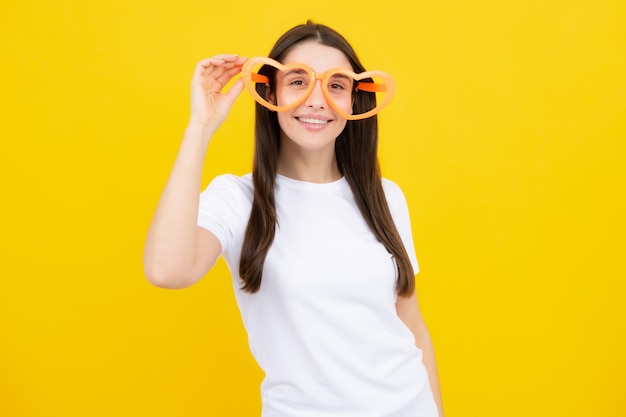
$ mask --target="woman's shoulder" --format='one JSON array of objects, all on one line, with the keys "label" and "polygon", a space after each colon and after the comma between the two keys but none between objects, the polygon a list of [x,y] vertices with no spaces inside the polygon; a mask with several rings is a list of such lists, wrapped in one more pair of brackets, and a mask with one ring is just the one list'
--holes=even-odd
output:
[{"label": "woman's shoulder", "polygon": [[248,173],[241,175],[234,174],[230,173],[220,174],[215,176],[211,182],[212,183],[216,182],[221,183],[242,184],[240,185],[252,184],[252,174]]},{"label": "woman's shoulder", "polygon": [[215,176],[208,186],[208,188],[227,188],[235,190],[237,189],[243,191],[253,191],[253,185],[252,176],[250,173],[242,175],[231,174],[229,173],[227,174],[222,174]]},{"label": "woman's shoulder", "polygon": [[394,216],[399,213],[403,213],[408,210],[407,200],[403,191],[401,187],[395,182],[391,180],[384,178],[383,177],[382,182],[383,190],[388,204],[391,211]]},{"label": "woman's shoulder", "polygon": [[253,188],[252,174],[239,175],[233,174],[222,174],[213,178],[202,194],[218,195],[225,197],[243,198],[247,200],[251,201],[254,193]]},{"label": "woman's shoulder", "polygon": [[245,175],[241,176],[229,174],[215,176],[213,179],[200,195],[198,213],[198,226],[211,231],[219,240],[223,249],[227,251],[243,238],[248,220],[253,199],[252,181],[250,177]]},{"label": "woman's shoulder", "polygon": [[387,198],[396,198],[400,197],[404,200],[404,194],[402,190],[398,184],[394,181],[387,178],[382,178],[382,186],[384,191]]}]

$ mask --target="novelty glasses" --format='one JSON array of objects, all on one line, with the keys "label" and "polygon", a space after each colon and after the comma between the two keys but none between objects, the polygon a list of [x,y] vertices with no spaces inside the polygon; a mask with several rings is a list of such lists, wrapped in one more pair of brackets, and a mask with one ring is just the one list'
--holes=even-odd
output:
[{"label": "novelty glasses", "polygon": [[[357,74],[347,68],[336,68],[323,73],[317,73],[307,65],[300,63],[292,63],[284,65],[270,58],[262,57],[255,57],[247,60],[242,69],[242,77],[245,87],[259,104],[273,111],[282,112],[292,109],[303,103],[311,94],[314,90],[318,80],[321,81],[321,89],[324,97],[329,106],[340,116],[349,120],[357,120],[367,118],[376,114],[389,104],[395,92],[395,82],[391,76],[381,71],[370,71]],[[257,91],[256,84],[270,85],[270,76],[259,73],[273,74],[276,85],[272,87],[273,92],[280,90],[281,101],[285,101],[278,106],[269,98],[264,97]],[[359,96],[364,94],[368,97],[359,100]]]}]

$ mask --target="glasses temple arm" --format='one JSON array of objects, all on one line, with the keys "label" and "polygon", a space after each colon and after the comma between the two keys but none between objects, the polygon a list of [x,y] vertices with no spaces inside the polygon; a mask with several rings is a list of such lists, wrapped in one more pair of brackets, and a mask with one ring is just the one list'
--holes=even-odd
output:
[{"label": "glasses temple arm", "polygon": [[386,92],[387,88],[386,84],[379,84],[372,82],[358,82],[356,88],[359,90],[370,92]]},{"label": "glasses temple arm", "polygon": [[269,84],[269,79],[267,76],[261,75],[257,73],[252,72],[250,75],[253,82],[258,83]]}]

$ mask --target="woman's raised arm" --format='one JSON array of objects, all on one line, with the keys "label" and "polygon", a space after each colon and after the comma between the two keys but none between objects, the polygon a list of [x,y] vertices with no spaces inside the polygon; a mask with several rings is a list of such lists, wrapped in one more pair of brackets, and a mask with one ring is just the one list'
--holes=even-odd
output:
[{"label": "woman's raised arm", "polygon": [[178,155],[158,204],[147,235],[143,258],[145,275],[152,284],[166,288],[182,288],[193,284],[208,272],[221,253],[221,247],[217,238],[210,232],[197,226],[198,207],[203,165],[208,145],[213,135],[226,118],[234,102],[243,89],[243,83],[238,79],[226,93],[221,92],[225,85],[240,72],[245,59],[234,55],[219,55],[201,61],[197,64],[191,84],[191,116]]}]

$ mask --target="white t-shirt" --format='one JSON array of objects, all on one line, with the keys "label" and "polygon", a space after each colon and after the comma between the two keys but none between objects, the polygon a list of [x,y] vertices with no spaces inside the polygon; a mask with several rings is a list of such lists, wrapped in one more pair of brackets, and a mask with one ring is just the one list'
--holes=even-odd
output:
[{"label": "white t-shirt", "polygon": [[[210,231],[219,239],[232,276],[236,298],[249,339],[251,351],[265,375],[261,388],[264,417],[437,417],[437,412],[420,351],[416,346],[413,334],[398,317],[395,309],[397,269],[393,257],[372,233],[359,211],[348,183],[344,178],[334,182],[321,184],[304,182],[277,175],[275,196],[278,223],[275,238],[265,261],[260,290],[253,294],[241,291],[241,281],[238,273],[241,249],[253,198],[252,176],[225,175],[215,178],[201,195],[198,224]],[[418,266],[415,256],[408,211],[403,193],[395,183],[383,179],[383,186],[394,221],[400,233],[416,273]]]}]

